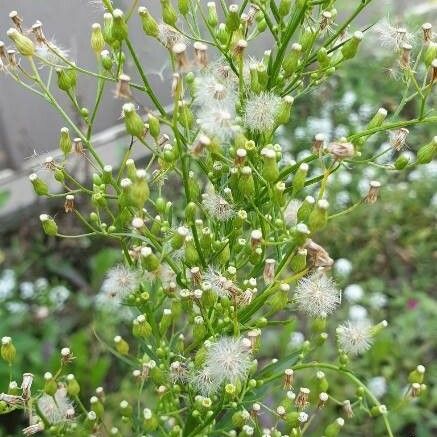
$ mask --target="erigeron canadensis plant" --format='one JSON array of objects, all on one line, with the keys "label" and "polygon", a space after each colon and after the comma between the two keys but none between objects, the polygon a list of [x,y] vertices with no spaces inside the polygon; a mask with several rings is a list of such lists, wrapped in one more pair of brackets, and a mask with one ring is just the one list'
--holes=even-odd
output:
[{"label": "erigeron canadensis plant", "polygon": [[[108,272],[101,291],[108,298],[133,308],[132,337],[117,335],[107,347],[119,359],[130,366],[135,390],[119,394],[124,398],[116,409],[111,409],[101,386],[87,403],[80,399],[81,384],[68,370],[75,351],[61,349],[58,370],[43,374],[41,390],[32,390],[33,375],[27,372],[20,387],[14,380],[15,347],[11,336],[2,337],[1,356],[10,367],[10,382],[0,397],[1,413],[21,409],[30,421],[23,434],[30,435],[45,431],[52,435],[279,436],[301,436],[313,431],[326,437],[336,437],[358,408],[384,423],[384,435],[394,436],[390,424],[390,406],[384,406],[354,372],[354,361],[371,348],[374,337],[388,325],[386,321],[346,320],[332,327],[333,314],[341,303],[341,292],[329,273],[334,260],[317,241],[317,232],[353,209],[377,203],[381,184],[372,180],[367,194],[345,210],[333,211],[325,198],[331,175],[344,166],[377,165],[393,172],[430,162],[437,152],[437,136],[418,148],[416,159],[411,162],[401,153],[408,142],[409,129],[437,122],[435,111],[428,104],[437,79],[437,47],[430,23],[423,24],[421,37],[386,22],[377,27],[384,45],[393,49],[401,79],[399,107],[390,115],[384,107],[377,110],[365,129],[329,142],[319,133],[307,147],[312,152],[300,162],[284,162],[282,145],[275,143],[275,131],[290,120],[294,106],[308,97],[357,53],[366,32],[354,28],[354,20],[372,1],[361,0],[350,17],[338,21],[335,0],[244,1],[236,4],[179,0],[176,7],[168,0],[161,0],[162,17],[157,19],[142,5],[137,10],[146,43],[156,39],[167,53],[173,71],[166,90],[173,103],[169,108],[157,97],[129,35],[138,1],[125,11],[115,8],[110,0],[103,0],[103,22],[91,26],[91,48],[96,54],[97,71],[85,69],[45,35],[40,20],[28,29],[17,11],[9,14],[14,26],[6,32],[14,48],[0,44],[1,69],[10,78],[47,101],[66,120],[58,140],[63,159],[48,158],[43,164],[62,191],[52,193],[46,180],[35,172],[29,178],[38,196],[64,199],[65,214],[75,214],[86,230],[82,235],[65,235],[50,214],[39,215],[43,230],[49,237],[72,238],[99,236],[118,242],[125,261]],[[104,88],[113,86],[128,137],[124,157],[116,168],[106,164],[93,146],[94,121],[100,110]],[[283,329],[300,315],[308,321],[311,336],[290,354],[269,358],[263,351],[264,333],[271,329]],[[78,76],[93,76],[98,83],[94,108],[82,108],[78,101]],[[389,135],[393,162],[381,164],[375,162],[379,155],[365,146],[368,139],[377,134]],[[73,153],[95,169],[89,184],[78,181],[67,165]],[[405,399],[417,398],[425,388],[423,365],[409,373]],[[329,376],[335,374],[351,387],[351,399],[338,400]],[[259,58],[249,55],[256,47],[256,38],[267,33],[274,46]],[[320,362],[317,355],[326,343],[337,352],[333,362]],[[146,148],[150,154],[145,166],[130,158],[135,148]],[[56,87],[71,100],[75,118],[58,103]],[[338,419],[327,418],[323,410],[329,403],[343,406]],[[418,101],[415,118],[404,119],[403,110],[407,102]],[[75,197],[89,197],[91,212],[78,209]],[[140,84],[131,81],[128,57],[141,78]]]}]

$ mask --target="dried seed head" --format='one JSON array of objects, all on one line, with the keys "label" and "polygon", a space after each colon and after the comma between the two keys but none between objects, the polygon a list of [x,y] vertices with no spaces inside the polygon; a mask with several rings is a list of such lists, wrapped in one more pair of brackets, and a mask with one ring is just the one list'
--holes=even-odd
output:
[{"label": "dried seed head", "polygon": [[83,154],[84,152],[84,146],[81,138],[74,138],[73,141],[74,149],[77,154]]},{"label": "dried seed head", "polygon": [[400,63],[401,68],[406,69],[410,68],[411,57],[412,45],[408,44],[409,43],[404,43],[401,48],[401,52]]},{"label": "dried seed head", "polygon": [[335,159],[340,160],[350,158],[354,156],[355,152],[354,146],[352,143],[345,141],[340,140],[340,141],[330,144],[327,149],[329,153],[333,155]]},{"label": "dried seed head", "polygon": [[316,134],[313,141],[312,148],[313,153],[318,154],[322,151],[323,151],[325,142],[325,136],[323,133],[319,133],[317,134]]},{"label": "dried seed head", "polygon": [[240,39],[237,43],[234,49],[234,52],[235,56],[242,56],[244,52],[248,45],[247,41],[243,39]]},{"label": "dried seed head", "polygon": [[173,54],[175,55],[177,66],[180,71],[185,71],[187,70],[189,66],[189,62],[186,51],[187,51],[187,47],[185,43],[181,42],[180,42],[173,45],[172,50]]},{"label": "dried seed head", "polygon": [[47,42],[46,38],[43,32],[43,26],[41,22],[40,21],[36,21],[32,26],[32,33],[34,34],[35,40],[37,44],[42,45]]},{"label": "dried seed head", "polygon": [[312,240],[308,239],[304,246],[307,251],[311,265],[315,267],[330,267],[333,265],[334,261],[329,255],[327,251],[321,246],[316,243]]},{"label": "dried seed head", "polygon": [[288,390],[292,389],[294,380],[294,372],[291,368],[287,368],[284,372],[283,383],[283,388]]},{"label": "dried seed head", "polygon": [[310,391],[308,388],[302,387],[301,387],[297,396],[295,400],[295,403],[298,408],[305,408],[309,401],[309,397]]},{"label": "dried seed head", "polygon": [[370,204],[374,204],[378,199],[379,192],[381,187],[381,183],[379,181],[372,180],[369,184],[369,190],[367,194],[364,199],[365,202]]},{"label": "dried seed head", "polygon": [[432,24],[427,22],[422,25],[423,37],[424,43],[426,44],[432,41],[433,35],[432,28]]},{"label": "dried seed head", "polygon": [[275,270],[276,260],[274,259],[270,259],[270,258],[265,260],[265,262],[263,274],[263,278],[266,285],[270,284],[273,282],[275,275]]},{"label": "dried seed head", "polygon": [[125,74],[120,74],[117,84],[115,92],[115,97],[119,99],[129,99],[133,96],[132,95],[130,88],[131,77]]},{"label": "dried seed head", "polygon": [[195,51],[196,61],[197,65],[202,68],[206,68],[208,65],[207,49],[207,45],[203,43],[196,41],[193,45]]},{"label": "dried seed head", "polygon": [[67,194],[65,198],[64,207],[65,213],[69,213],[73,211],[74,209],[74,199],[75,199],[74,195],[70,194]]},{"label": "dried seed head", "polygon": [[21,18],[18,14],[18,12],[14,10],[9,13],[9,17],[20,32],[22,32],[22,28],[23,18]]}]

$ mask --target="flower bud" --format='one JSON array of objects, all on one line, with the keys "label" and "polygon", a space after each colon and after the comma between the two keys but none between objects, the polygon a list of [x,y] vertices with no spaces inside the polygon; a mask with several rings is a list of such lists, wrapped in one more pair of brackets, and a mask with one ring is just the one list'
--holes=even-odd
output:
[{"label": "flower bud", "polygon": [[150,336],[152,333],[152,328],[151,326],[146,319],[147,318],[143,315],[139,315],[134,319],[133,323],[132,332],[134,336],[142,338],[146,338]]},{"label": "flower bud", "polygon": [[292,189],[293,187],[292,194],[294,198],[303,188],[304,188],[307,174],[309,169],[309,167],[307,163],[302,163],[297,170],[293,179],[292,184]]},{"label": "flower bud", "polygon": [[159,268],[160,264],[160,261],[158,257],[154,254],[153,253],[151,248],[147,246],[146,246],[141,249],[141,254],[142,264],[146,270],[150,272],[155,271]]},{"label": "flower bud", "polygon": [[177,26],[176,25],[177,19],[177,13],[175,9],[173,7],[169,0],[161,0],[162,12],[162,16],[164,23],[165,23],[173,27]]},{"label": "flower bud", "polygon": [[77,397],[80,392],[80,386],[73,374],[68,374],[67,377],[67,393],[72,397]]},{"label": "flower bud", "polygon": [[29,179],[33,186],[35,193],[39,196],[43,196],[48,195],[49,191],[48,185],[41,178],[40,179],[36,173],[31,173],[33,174],[29,175]]},{"label": "flower bud", "polygon": [[317,231],[321,229],[326,225],[328,218],[328,211],[329,205],[328,201],[322,199],[318,201],[316,206],[311,212],[308,219],[308,223],[309,229],[313,232]]},{"label": "flower bud", "polygon": [[249,199],[252,199],[255,193],[255,187],[254,180],[252,174],[252,169],[248,166],[246,166],[241,169],[240,173],[240,177],[238,183],[238,189],[242,196]]},{"label": "flower bud", "polygon": [[46,372],[44,375],[44,387],[43,389],[45,393],[53,397],[57,390],[57,383],[54,377],[53,376],[50,372]]},{"label": "flower bud", "polygon": [[34,44],[31,39],[27,37],[14,28],[10,28],[7,32],[7,36],[13,41],[19,53],[24,56],[33,56],[35,52],[35,48]]},{"label": "flower bud", "polygon": [[11,337],[6,336],[1,338],[1,347],[0,351],[2,359],[6,361],[10,366],[15,359],[16,355],[16,349],[14,345],[13,344]]},{"label": "flower bud", "polygon": [[63,153],[65,158],[71,153],[72,149],[72,142],[70,137],[69,130],[67,127],[63,127],[60,132],[59,147],[62,152]]},{"label": "flower bud", "polygon": [[410,160],[410,155],[407,153],[404,152],[400,154],[394,163],[394,167],[398,170],[401,170],[405,168],[408,164]]},{"label": "flower bud", "polygon": [[188,14],[190,6],[190,0],[178,0],[178,8],[180,13],[184,16],[185,16]]},{"label": "flower bud", "polygon": [[302,271],[306,268],[307,249],[303,248],[298,248],[298,249],[295,255],[291,258],[290,263],[290,268],[291,268],[293,272],[297,273]]},{"label": "flower bud", "polygon": [[158,428],[159,424],[159,422],[158,418],[154,415],[150,409],[146,408],[143,411],[143,416],[144,418],[143,423],[143,427],[144,431],[149,432],[149,433],[154,431]]},{"label": "flower bud", "polygon": [[423,58],[426,67],[428,68],[432,65],[433,60],[437,58],[437,42],[435,42],[431,41],[427,46],[424,53]]},{"label": "flower bud", "polygon": [[282,100],[276,119],[276,123],[279,125],[286,124],[290,119],[292,106],[294,102],[294,98],[291,96],[285,96]]},{"label": "flower bud", "polygon": [[207,3],[208,14],[207,15],[207,22],[209,26],[213,28],[217,26],[218,22],[218,18],[216,6],[215,2],[212,1]]},{"label": "flower bud", "polygon": [[92,26],[90,45],[93,51],[98,55],[101,53],[105,46],[105,41],[102,32],[101,27],[99,23],[93,23]]},{"label": "flower bud", "polygon": [[159,121],[153,114],[149,113],[148,116],[149,131],[152,137],[156,140],[157,142],[160,135],[160,125]]},{"label": "flower bud", "polygon": [[310,214],[314,207],[315,203],[315,199],[311,196],[307,196],[302,203],[302,204],[299,208],[297,214],[297,218],[299,222],[306,222]]},{"label": "flower bud", "polygon": [[411,384],[416,383],[421,383],[423,382],[426,369],[423,365],[419,365],[408,375],[408,380]]},{"label": "flower bud", "polygon": [[77,74],[76,69],[72,67],[66,68],[60,68],[56,69],[57,77],[57,82],[59,89],[67,92],[75,88],[77,81]]},{"label": "flower bud", "polygon": [[261,155],[263,158],[263,170],[262,175],[267,181],[272,183],[276,181],[279,177],[279,171],[276,159],[276,153],[272,148],[266,147],[261,150]]},{"label": "flower bud", "polygon": [[53,236],[57,235],[58,232],[58,228],[56,223],[53,218],[46,214],[41,214],[39,218],[43,228],[44,232],[49,236]]},{"label": "flower bud", "polygon": [[149,12],[146,7],[139,7],[138,9],[138,13],[140,17],[142,23],[142,27],[146,35],[151,36],[157,38],[159,34],[159,29],[158,24],[154,18],[153,18]]},{"label": "flower bud", "polygon": [[358,48],[363,38],[363,33],[360,31],[356,31],[350,39],[342,46],[341,51],[344,60],[354,58],[358,50]]},{"label": "flower bud", "polygon": [[240,24],[239,10],[239,6],[235,4],[231,4],[228,9],[228,14],[226,18],[226,26],[229,31],[232,32],[236,31],[239,28]]},{"label": "flower bud", "polygon": [[419,164],[425,164],[429,163],[433,160],[437,153],[437,136],[435,136],[431,142],[423,146],[419,149],[417,154],[416,161]]},{"label": "flower bud", "polygon": [[144,137],[145,133],[145,127],[144,122],[138,114],[135,109],[135,105],[132,103],[127,103],[123,105],[122,114],[124,118],[125,125],[127,133],[135,137],[140,138]]},{"label": "flower bud", "polygon": [[337,418],[336,420],[327,426],[324,432],[325,437],[337,437],[339,434],[341,429],[344,425],[344,419],[342,418]]},{"label": "flower bud", "polygon": [[129,344],[120,336],[118,335],[114,337],[114,339],[115,347],[118,353],[119,353],[122,355],[128,355],[129,351]]},{"label": "flower bud", "polygon": [[125,20],[124,13],[119,9],[114,9],[112,13],[113,20],[111,28],[111,37],[116,41],[120,42],[127,38],[128,34],[128,28],[127,24]]},{"label": "flower bud", "polygon": [[302,45],[298,44],[299,43],[294,43],[291,48],[290,52],[284,59],[282,64],[286,77],[288,77],[295,73],[295,72],[299,66],[299,61],[301,56],[302,50]]}]

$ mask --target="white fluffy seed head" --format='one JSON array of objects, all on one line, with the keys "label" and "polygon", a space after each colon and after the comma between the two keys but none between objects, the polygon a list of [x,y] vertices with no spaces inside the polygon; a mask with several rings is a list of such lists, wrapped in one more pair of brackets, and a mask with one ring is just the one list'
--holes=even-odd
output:
[{"label": "white fluffy seed head", "polygon": [[348,354],[355,356],[364,353],[371,347],[372,339],[371,324],[366,320],[361,320],[357,321],[348,321],[344,324],[339,326],[336,331],[338,344],[341,349]]},{"label": "white fluffy seed head", "polygon": [[244,109],[243,118],[243,125],[248,129],[255,132],[269,132],[274,128],[281,105],[281,98],[278,96],[270,92],[263,92],[259,94],[251,96],[247,101]]},{"label": "white fluffy seed head", "polygon": [[110,296],[114,297],[123,298],[137,289],[141,281],[141,275],[139,271],[127,267],[121,264],[119,264],[108,271],[102,286],[102,291]]},{"label": "white fluffy seed head", "polygon": [[297,305],[299,310],[312,317],[322,317],[331,314],[341,302],[341,294],[332,278],[327,277],[325,273],[320,271],[316,271],[310,275],[300,280],[296,287],[294,299]]}]

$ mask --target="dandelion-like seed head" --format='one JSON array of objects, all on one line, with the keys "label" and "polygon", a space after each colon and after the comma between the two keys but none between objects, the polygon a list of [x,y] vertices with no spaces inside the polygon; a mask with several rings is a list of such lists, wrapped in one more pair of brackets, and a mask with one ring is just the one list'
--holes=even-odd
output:
[{"label": "dandelion-like seed head", "polygon": [[333,312],[341,302],[341,293],[337,288],[335,282],[322,271],[317,271],[300,280],[296,288],[294,298],[299,310],[312,317],[325,317]]},{"label": "dandelion-like seed head", "polygon": [[236,99],[235,84],[220,78],[215,74],[208,72],[197,76],[194,82],[195,93],[194,94],[194,103],[201,107],[201,112],[204,107],[208,107],[212,101],[220,101],[226,106],[230,107],[235,106]]},{"label": "dandelion-like seed head", "polygon": [[232,138],[238,128],[235,121],[235,108],[230,105],[226,105],[224,101],[214,105],[209,105],[202,110],[197,121],[198,124],[204,132],[213,137],[217,138],[221,141],[226,142]]},{"label": "dandelion-like seed head", "polygon": [[409,130],[405,128],[400,128],[389,132],[389,138],[390,144],[393,149],[398,152],[406,148],[407,144],[407,139],[409,132]]},{"label": "dandelion-like seed head", "polygon": [[231,280],[227,278],[214,268],[210,266],[204,274],[204,284],[208,284],[211,289],[217,296],[222,298],[229,297],[234,293],[237,289],[235,285]]},{"label": "dandelion-like seed head", "polygon": [[37,401],[38,407],[41,411],[44,416],[50,424],[55,424],[60,423],[70,418],[72,411],[74,411],[72,403],[67,396],[67,393],[65,388],[58,389],[53,397],[44,393]]},{"label": "dandelion-like seed head", "polygon": [[301,205],[301,203],[299,200],[293,199],[288,204],[284,211],[284,220],[287,226],[291,227],[296,225],[298,220],[297,218],[297,214],[299,209]]},{"label": "dandelion-like seed head", "polygon": [[217,392],[221,384],[221,381],[219,381],[212,375],[211,370],[207,367],[203,367],[199,372],[193,372],[190,376],[189,380],[194,389],[198,392],[204,396],[209,396]]},{"label": "dandelion-like seed head", "polygon": [[227,221],[235,215],[235,212],[231,205],[222,197],[215,193],[205,193],[202,197],[202,205],[211,217],[215,218],[219,221]]},{"label": "dandelion-like seed head", "polygon": [[219,385],[225,381],[233,383],[246,377],[251,363],[250,355],[251,347],[250,340],[243,338],[223,337],[211,344],[206,355],[205,367],[208,368],[212,377]]},{"label": "dandelion-like seed head", "polygon": [[415,35],[409,32],[405,27],[393,25],[388,19],[385,19],[375,25],[374,30],[377,35],[381,45],[394,51],[398,51],[402,46],[404,44],[408,44],[412,45],[415,40]]},{"label": "dandelion-like seed head", "polygon": [[339,326],[336,331],[338,344],[341,349],[348,354],[355,356],[364,353],[371,347],[372,341],[372,336],[371,325],[368,320],[358,320],[356,321],[348,321],[344,324]]},{"label": "dandelion-like seed head", "polygon": [[281,98],[278,96],[270,92],[263,92],[259,94],[251,96],[246,102],[243,117],[243,123],[245,127],[252,131],[259,132],[270,132],[275,126],[277,116],[281,106]]},{"label": "dandelion-like seed head", "polygon": [[124,298],[125,297],[136,290],[140,284],[141,280],[141,274],[137,271],[124,266],[124,265],[119,264],[108,271],[102,286],[102,291],[107,294],[114,297]]},{"label": "dandelion-like seed head", "polygon": [[159,30],[158,37],[159,41],[167,48],[171,49],[174,45],[187,42],[186,41],[185,37],[177,30],[173,27],[164,23],[160,23],[158,26],[158,32]]}]

